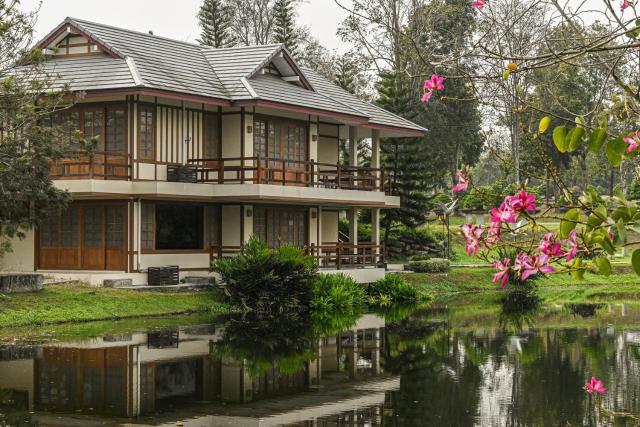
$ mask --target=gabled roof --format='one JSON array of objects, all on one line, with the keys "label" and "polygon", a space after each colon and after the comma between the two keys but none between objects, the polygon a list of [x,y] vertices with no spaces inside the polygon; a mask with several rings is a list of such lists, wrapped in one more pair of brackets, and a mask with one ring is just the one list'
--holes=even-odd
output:
[{"label": "gabled roof", "polygon": [[54,56],[47,61],[45,68],[47,72],[56,74],[60,84],[69,83],[71,90],[90,91],[121,89],[138,89],[159,94],[166,93],[211,100],[226,105],[269,105],[275,108],[292,109],[347,120],[351,123],[408,134],[422,134],[425,129],[409,121],[363,101],[325,79],[312,70],[300,68],[282,45],[264,45],[217,49],[74,18],[67,18],[37,44],[41,49],[49,48],[70,34],[80,35],[99,47],[101,55],[68,57]]}]

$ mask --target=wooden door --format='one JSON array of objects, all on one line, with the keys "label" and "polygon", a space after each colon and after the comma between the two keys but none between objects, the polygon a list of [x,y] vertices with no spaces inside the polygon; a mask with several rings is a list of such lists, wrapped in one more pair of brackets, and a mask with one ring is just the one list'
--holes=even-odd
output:
[{"label": "wooden door", "polygon": [[303,125],[279,120],[270,120],[259,119],[254,121],[254,153],[261,158],[260,180],[265,182],[278,185],[284,185],[305,186],[309,178],[306,173],[307,163],[307,127]]},{"label": "wooden door", "polygon": [[50,219],[40,227],[39,268],[44,269],[78,269],[80,262],[79,227],[80,213],[78,206],[70,206],[61,217],[55,217]]},{"label": "wooden door", "polygon": [[127,210],[125,205],[114,205],[112,206],[107,206],[105,211],[106,219],[105,230],[106,234],[105,238],[106,242],[105,255],[105,266],[106,270],[111,270],[116,271],[120,270],[125,271],[127,266],[126,263],[127,248],[126,241],[127,219]]},{"label": "wooden door", "polygon": [[304,186],[308,180],[305,172],[307,155],[306,150],[306,126],[288,124],[283,130],[282,153],[282,157],[286,162],[285,179],[288,185],[300,186]]},{"label": "wooden door", "polygon": [[269,247],[273,248],[285,244],[292,244],[303,248],[307,243],[307,235],[308,231],[307,220],[307,211],[300,209],[268,207],[254,207],[253,233],[265,241]]},{"label": "wooden door", "polygon": [[88,205],[83,208],[82,241],[82,259],[81,268],[89,270],[105,270],[105,265],[104,230],[103,226],[104,220],[104,207],[100,205],[92,206]]}]

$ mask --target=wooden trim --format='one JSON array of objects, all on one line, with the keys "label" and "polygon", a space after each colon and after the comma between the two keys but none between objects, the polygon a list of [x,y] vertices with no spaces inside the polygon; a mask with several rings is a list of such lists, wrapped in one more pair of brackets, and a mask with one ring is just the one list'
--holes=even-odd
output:
[{"label": "wooden trim", "polygon": [[65,21],[45,39],[39,43],[38,43],[37,47],[42,49],[47,47],[58,37],[67,30],[67,26],[71,28],[79,35],[84,37],[91,42],[99,47],[109,55],[115,58],[123,58],[120,54],[111,49],[106,45],[81,29],[73,23]]},{"label": "wooden trim", "polygon": [[275,101],[259,100],[248,100],[244,101],[238,101],[234,102],[234,106],[253,106],[258,107],[278,109],[278,110],[312,114],[327,117],[337,118],[338,119],[347,121],[354,124],[361,125],[368,124],[368,118],[362,116],[328,111],[314,108],[304,107],[294,105]]},{"label": "wooden trim", "polygon": [[223,106],[230,107],[231,103],[230,101],[217,98],[189,94],[182,92],[158,89],[132,88],[124,88],[120,89],[105,89],[89,90],[85,91],[88,96],[93,96],[97,97],[102,96],[131,95],[138,95],[163,98],[189,102],[198,103],[203,103],[207,105]]},{"label": "wooden trim", "polygon": [[[135,219],[134,217],[135,203],[132,199],[128,201],[129,219],[128,229],[129,235],[129,246],[128,267],[127,272],[130,273],[134,271],[134,249]],[[140,226],[138,223],[138,227]]]},{"label": "wooden trim", "polygon": [[404,128],[391,126],[374,124],[369,123],[367,124],[363,124],[362,127],[375,130],[378,130],[402,133],[408,137],[414,136],[419,137],[426,135],[426,131],[422,131]]}]

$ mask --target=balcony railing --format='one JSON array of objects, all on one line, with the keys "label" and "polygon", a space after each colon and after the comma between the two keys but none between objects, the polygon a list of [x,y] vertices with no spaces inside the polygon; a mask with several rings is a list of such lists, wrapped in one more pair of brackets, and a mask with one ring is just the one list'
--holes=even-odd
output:
[{"label": "balcony railing", "polygon": [[287,160],[255,156],[257,157],[243,157],[190,159],[189,163],[196,166],[198,182],[226,184],[250,183],[261,184],[270,184],[288,186],[300,186],[320,188],[374,191],[385,191],[387,186],[385,181],[384,172],[381,168],[356,167],[310,161]]},{"label": "balcony railing", "polygon": [[88,152],[84,151],[70,151],[65,153],[65,157],[51,167],[51,177],[54,179],[83,179],[126,180],[130,179],[130,173],[131,167],[128,155],[120,153],[101,151]]},{"label": "balcony railing", "polygon": [[[383,245],[378,245],[372,242],[363,242],[358,244],[354,244],[341,242],[325,243],[321,245],[311,245],[304,248],[306,254],[315,258],[317,262],[318,267],[322,269],[356,269],[372,267],[385,267],[385,251]],[[212,260],[219,257],[233,256],[240,251],[240,246],[211,246],[210,251],[210,255]]]}]

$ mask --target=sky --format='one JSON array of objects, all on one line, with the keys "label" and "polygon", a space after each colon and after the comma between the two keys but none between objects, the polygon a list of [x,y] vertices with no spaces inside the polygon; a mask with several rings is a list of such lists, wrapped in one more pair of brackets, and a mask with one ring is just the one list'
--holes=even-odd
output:
[{"label": "sky", "polygon": [[[36,29],[36,39],[43,37],[67,16],[79,18],[134,30],[146,32],[152,30],[154,34],[184,41],[195,42],[199,34],[195,16],[203,0],[43,0]],[[323,45],[330,49],[336,49],[340,52],[346,51],[347,47],[336,35],[337,27],[347,14],[332,0],[306,0],[299,7],[298,24],[308,26],[314,36],[320,40]],[[37,7],[39,0],[21,0],[23,10],[32,10]]]}]

